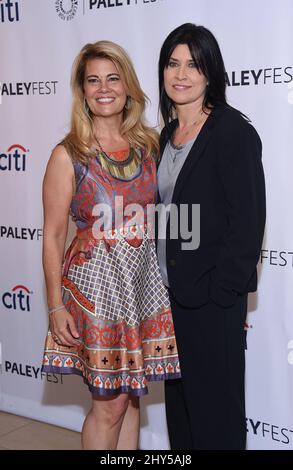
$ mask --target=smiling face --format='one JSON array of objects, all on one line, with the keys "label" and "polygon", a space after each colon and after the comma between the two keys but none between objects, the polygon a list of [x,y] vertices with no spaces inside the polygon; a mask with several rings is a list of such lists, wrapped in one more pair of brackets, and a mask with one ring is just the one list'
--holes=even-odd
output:
[{"label": "smiling face", "polygon": [[126,103],[127,97],[126,91],[120,74],[114,63],[108,59],[98,58],[89,60],[86,65],[84,84],[84,96],[93,115],[99,117],[103,117],[122,116],[124,107]]},{"label": "smiling face", "polygon": [[164,70],[164,87],[167,95],[173,102],[175,106],[196,103],[202,105],[206,91],[207,83],[207,78],[197,70],[196,65],[191,55],[189,48],[186,44],[179,44],[174,50]]}]

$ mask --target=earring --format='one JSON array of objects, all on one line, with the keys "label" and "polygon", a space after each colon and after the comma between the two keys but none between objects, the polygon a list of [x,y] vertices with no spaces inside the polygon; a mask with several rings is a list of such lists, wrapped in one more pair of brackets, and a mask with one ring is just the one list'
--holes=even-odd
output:
[{"label": "earring", "polygon": [[132,100],[130,96],[127,96],[127,99],[125,105],[125,109],[128,110],[131,108],[131,104]]},{"label": "earring", "polygon": [[90,118],[90,110],[87,102],[85,98],[84,99],[84,110],[87,116]]}]

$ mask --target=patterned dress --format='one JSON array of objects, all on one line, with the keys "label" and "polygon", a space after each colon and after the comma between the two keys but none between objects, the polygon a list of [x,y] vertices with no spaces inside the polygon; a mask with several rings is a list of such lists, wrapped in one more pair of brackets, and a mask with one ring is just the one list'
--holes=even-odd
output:
[{"label": "patterned dress", "polygon": [[[43,362],[43,372],[81,375],[92,393],[99,395],[109,395],[127,393],[138,396],[148,393],[147,381],[180,378],[180,368],[168,295],[159,271],[152,228],[147,217],[147,208],[155,203],[157,186],[155,161],[150,157],[146,159],[141,151],[141,162],[131,179],[122,179],[111,175],[101,164],[100,157],[92,158],[88,165],[74,162],[76,190],[71,203],[71,214],[77,226],[77,234],[66,253],[64,261],[62,287],[64,304],[74,319],[81,339],[79,346],[69,347],[57,345],[49,329],[46,340]],[[132,225],[133,213],[124,213],[129,204],[139,204],[141,209]],[[126,151],[112,153],[116,160],[125,158]],[[104,208],[103,217],[97,218],[97,208]]]}]

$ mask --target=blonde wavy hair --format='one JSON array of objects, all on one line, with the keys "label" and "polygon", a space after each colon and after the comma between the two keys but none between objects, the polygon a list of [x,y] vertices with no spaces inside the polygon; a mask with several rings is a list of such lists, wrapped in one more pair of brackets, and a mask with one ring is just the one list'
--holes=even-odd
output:
[{"label": "blonde wavy hair", "polygon": [[153,153],[158,154],[159,148],[157,132],[145,124],[144,117],[145,106],[148,99],[142,90],[130,58],[123,48],[113,42],[104,40],[91,44],[86,44],[82,49],[76,58],[73,65],[71,79],[71,84],[73,95],[73,100],[71,118],[71,129],[64,139],[63,142],[72,159],[86,163],[88,159],[94,156],[92,145],[94,138],[93,122],[91,112],[85,102],[84,95],[84,85],[86,64],[89,60],[101,58],[111,60],[116,66],[126,90],[129,104],[124,108],[121,133],[128,141],[131,146],[145,149],[146,157]]}]

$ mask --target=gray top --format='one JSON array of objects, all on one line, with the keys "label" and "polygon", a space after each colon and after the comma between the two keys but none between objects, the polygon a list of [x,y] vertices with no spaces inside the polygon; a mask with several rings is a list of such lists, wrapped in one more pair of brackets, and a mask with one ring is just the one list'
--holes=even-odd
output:
[{"label": "gray top", "polygon": [[[161,202],[166,207],[171,204],[176,181],[186,159],[196,139],[195,137],[194,139],[179,147],[175,147],[169,140],[166,144],[158,171],[158,186]],[[159,220],[159,235],[157,248],[159,264],[164,284],[169,287],[166,262],[166,230],[165,228],[169,217],[170,209],[165,212],[161,210]]]}]

